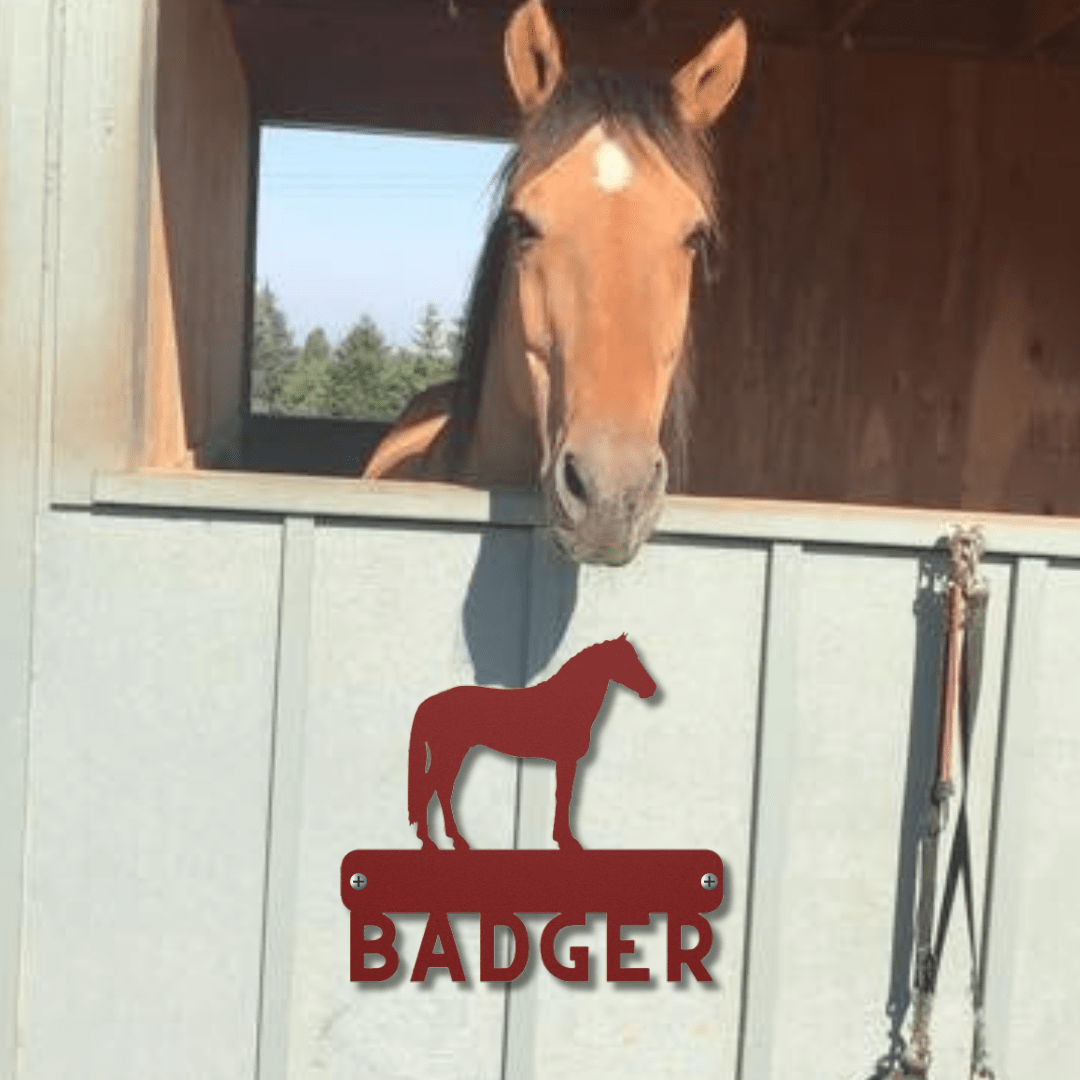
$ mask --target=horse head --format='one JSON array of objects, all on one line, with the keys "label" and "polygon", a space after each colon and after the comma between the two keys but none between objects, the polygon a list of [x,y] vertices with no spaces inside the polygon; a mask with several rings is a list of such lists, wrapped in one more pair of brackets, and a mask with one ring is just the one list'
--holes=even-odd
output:
[{"label": "horse head", "polygon": [[651,698],[657,689],[655,681],[643,665],[633,646],[627,639],[625,633],[618,638],[606,643],[607,647],[608,662],[613,665],[609,673],[610,678],[638,694],[642,698]]},{"label": "horse head", "polygon": [[745,25],[736,18],[666,84],[624,80],[610,74],[565,75],[558,38],[540,0],[529,0],[511,17],[504,42],[508,78],[525,120],[518,148],[508,171],[504,213],[512,244],[503,298],[515,316],[507,345],[517,354],[515,397],[534,417],[540,480],[556,545],[573,560],[621,564],[630,560],[655,526],[667,487],[669,464],[662,437],[684,369],[693,268],[715,225],[714,196],[705,133],[733,96],[743,73],[747,48]]},{"label": "horse head", "polygon": [[667,82],[601,72],[565,73],[557,35],[540,0],[527,0],[509,20],[505,38],[505,68],[524,121],[518,142],[504,169],[501,201],[477,268],[467,309],[458,379],[429,389],[412,401],[368,463],[364,475],[463,480],[489,487],[539,486],[556,546],[573,561],[628,563],[655,526],[668,485],[670,457],[677,466],[686,442],[688,316],[695,261],[703,257],[716,224],[715,196],[707,134],[741,81],[747,50],[746,25],[736,18]]}]

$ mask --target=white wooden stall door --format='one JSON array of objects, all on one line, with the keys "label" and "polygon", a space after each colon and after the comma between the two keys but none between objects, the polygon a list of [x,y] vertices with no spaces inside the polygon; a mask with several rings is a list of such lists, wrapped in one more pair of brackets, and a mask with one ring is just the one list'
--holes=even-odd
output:
[{"label": "white wooden stall door", "polygon": [[[628,568],[572,568],[553,557],[542,535],[526,525],[164,512],[46,512],[40,526],[29,740],[26,893],[22,946],[19,1080],[162,1078],[544,1080],[650,1077],[776,1080],[798,1074],[869,1079],[907,1033],[917,842],[931,776],[940,663],[943,552],[927,545],[868,544],[865,523],[829,537],[827,521],[769,533],[728,527],[657,537]],[[572,821],[586,848],[714,848],[726,861],[725,901],[713,915],[712,984],[665,982],[663,919],[633,933],[651,985],[607,984],[602,918],[560,945],[589,944],[594,962],[590,986],[560,983],[538,963],[539,920],[531,917],[531,968],[513,988],[479,983],[478,921],[454,916],[468,984],[437,970],[425,986],[409,982],[423,920],[400,918],[401,975],[386,985],[349,982],[349,918],[338,893],[339,862],[350,849],[416,847],[406,808],[406,754],[413,711],[427,695],[460,683],[523,685],[549,676],[582,647],[626,633],[660,688],[650,701],[612,686],[579,775]],[[987,559],[991,595],[969,800],[978,913],[990,915],[987,1018],[994,1063],[1011,1074],[1070,1077],[1080,1059],[1080,939],[1071,915],[1080,897],[1073,853],[1080,841],[1080,737],[1072,720],[1080,694],[1080,562],[1038,553],[1038,542]],[[461,830],[476,847],[552,847],[554,768],[477,751],[466,768],[456,803]],[[934,1027],[937,1069],[963,1076],[971,1037],[965,933],[960,908],[942,972]],[[433,835],[445,846],[440,813],[432,809]]]}]

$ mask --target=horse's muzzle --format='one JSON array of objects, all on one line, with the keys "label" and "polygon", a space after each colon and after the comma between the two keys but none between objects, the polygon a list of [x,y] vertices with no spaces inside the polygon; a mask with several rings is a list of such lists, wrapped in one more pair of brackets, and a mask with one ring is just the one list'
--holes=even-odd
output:
[{"label": "horse's muzzle", "polygon": [[552,538],[560,552],[574,561],[623,566],[633,559],[644,542],[651,535],[662,508],[668,473],[666,459],[659,447],[637,452],[617,439],[585,448],[563,445],[544,484],[549,508]]}]

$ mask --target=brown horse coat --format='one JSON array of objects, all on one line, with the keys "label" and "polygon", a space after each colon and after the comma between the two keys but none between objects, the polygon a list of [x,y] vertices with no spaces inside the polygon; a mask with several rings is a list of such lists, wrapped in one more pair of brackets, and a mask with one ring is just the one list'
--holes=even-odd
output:
[{"label": "brown horse coat", "polygon": [[467,314],[462,363],[457,381],[427,391],[410,404],[369,463],[364,476],[461,480],[485,486],[541,487],[555,544],[571,559],[619,564],[630,560],[655,526],[668,481],[669,459],[685,436],[687,326],[693,271],[715,227],[715,201],[705,132],[730,101],[742,77],[747,47],[745,25],[736,18],[666,84],[601,73],[565,74],[557,37],[540,0],[529,0],[512,15],[506,34],[506,69],[525,121],[517,147],[504,169],[502,198],[480,261]]}]

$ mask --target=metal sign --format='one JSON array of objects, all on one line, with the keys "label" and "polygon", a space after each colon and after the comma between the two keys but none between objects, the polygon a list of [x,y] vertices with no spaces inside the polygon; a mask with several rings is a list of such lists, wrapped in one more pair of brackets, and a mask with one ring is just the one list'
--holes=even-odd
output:
[{"label": "metal sign", "polygon": [[[361,983],[386,982],[401,966],[391,914],[424,913],[429,916],[410,979],[422,983],[432,971],[444,968],[455,982],[466,978],[448,915],[467,912],[481,917],[480,982],[508,982],[523,974],[533,948],[521,913],[552,914],[538,941],[541,960],[550,974],[565,982],[588,982],[592,964],[587,946],[573,945],[566,965],[556,957],[556,937],[584,925],[588,913],[606,916],[606,979],[610,982],[650,982],[649,968],[625,963],[635,952],[635,940],[623,936],[623,929],[648,925],[652,912],[667,918],[667,981],[680,982],[686,967],[697,981],[712,981],[704,962],[713,945],[713,929],[704,915],[717,909],[723,900],[723,865],[719,856],[709,850],[584,850],[570,830],[569,809],[578,762],[588,751],[592,726],[611,680],[650,698],[657,686],[624,636],[583,649],[546,682],[522,690],[461,686],[427,698],[415,713],[409,747],[408,810],[423,850],[355,850],[346,855],[341,866],[341,898],[350,912],[351,980]],[[454,822],[450,799],[464,756],[476,745],[519,756],[546,758],[556,763],[557,789],[553,835],[561,850],[471,850]],[[428,835],[427,816],[431,797],[437,796],[455,850],[440,850]],[[501,925],[513,935],[512,957],[501,966],[495,959],[495,933]],[[683,946],[683,929],[696,928],[697,942]],[[377,929],[380,936],[367,938],[367,928]]]},{"label": "metal sign", "polygon": [[[711,851],[603,850],[577,851],[522,850],[436,851],[357,850],[349,853],[342,862],[341,896],[351,915],[351,980],[362,983],[389,980],[398,970],[400,959],[395,948],[396,929],[388,913],[427,913],[429,917],[410,978],[422,982],[433,969],[446,968],[455,982],[466,979],[448,916],[451,912],[479,914],[481,929],[480,982],[513,981],[524,971],[532,950],[527,929],[517,913],[555,913],[543,930],[538,947],[545,969],[565,982],[589,982],[592,958],[581,944],[569,948],[570,965],[563,965],[555,955],[556,938],[562,931],[584,926],[586,913],[603,913],[607,919],[606,981],[650,981],[649,968],[622,964],[635,950],[634,939],[622,937],[622,928],[648,925],[651,912],[667,915],[667,981],[682,981],[684,964],[698,981],[712,981],[703,961],[712,949],[714,931],[704,915],[717,909],[723,899],[723,866],[720,857]],[[494,951],[495,928],[509,927],[514,939],[513,957],[506,966],[496,966]],[[695,927],[698,941],[688,948],[682,945],[683,927]],[[365,938],[366,927],[378,928],[380,937]],[[367,958],[383,958],[379,966],[367,966]]]}]

